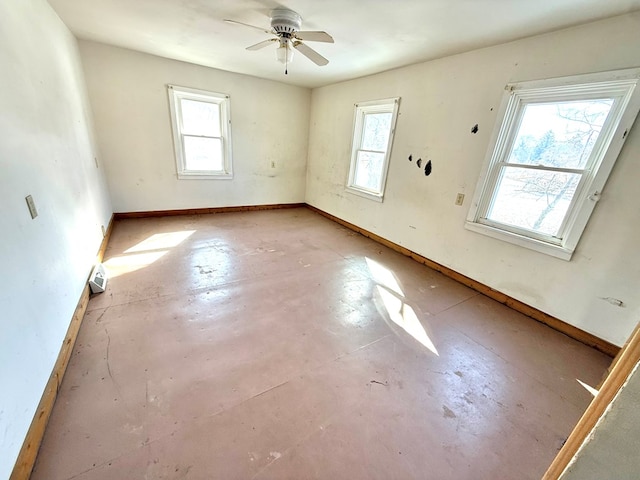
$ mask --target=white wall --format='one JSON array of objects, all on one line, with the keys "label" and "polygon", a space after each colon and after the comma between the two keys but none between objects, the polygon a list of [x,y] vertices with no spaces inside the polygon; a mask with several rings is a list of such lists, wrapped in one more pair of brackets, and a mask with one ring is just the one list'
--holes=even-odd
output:
[{"label": "white wall", "polygon": [[[2,86],[0,90],[0,266],[0,474],[0,478],[8,478],[60,349],[74,311],[102,240],[101,225],[107,226],[112,212],[104,178],[94,159],[97,155],[93,139],[91,114],[75,39],[44,0],[11,0],[0,2],[0,66]],[[32,221],[24,198],[30,193],[34,198],[39,214]]]},{"label": "white wall", "polygon": [[[636,13],[587,25],[398,69],[368,77],[313,90],[312,94],[306,202],[378,234],[580,328],[619,345],[625,342],[640,314],[640,297],[636,294],[640,280],[640,256],[637,249],[640,236],[640,211],[636,196],[640,179],[640,128],[637,124],[631,132],[594,214],[571,261],[567,262],[465,230],[464,223],[494,125],[505,83],[639,66],[638,33],[640,29],[640,14]],[[384,203],[377,203],[345,192],[344,186],[348,173],[354,102],[401,96],[401,102]],[[427,178],[415,165],[419,157],[433,162],[433,173]],[[457,191],[466,194],[463,207],[453,205]],[[612,305],[602,297],[613,297],[624,301],[624,308]],[[477,122],[480,131],[474,135],[469,131]],[[407,159],[411,153],[414,160],[411,164]]]},{"label": "white wall", "polygon": [[[80,41],[80,48],[101,151],[105,159],[107,179],[116,212],[147,211],[155,210],[304,202],[309,118],[310,90],[199,66],[96,43]],[[177,180],[166,84],[171,84],[229,94],[231,98],[231,112],[234,179],[229,180]]]},{"label": "white wall", "polygon": [[637,405],[640,398],[640,365],[637,364],[627,382],[619,392],[609,408],[605,413],[578,452],[565,472],[561,475],[560,480],[598,480],[605,479],[628,480],[637,480],[640,472],[640,437],[638,433],[640,429],[640,410]]}]

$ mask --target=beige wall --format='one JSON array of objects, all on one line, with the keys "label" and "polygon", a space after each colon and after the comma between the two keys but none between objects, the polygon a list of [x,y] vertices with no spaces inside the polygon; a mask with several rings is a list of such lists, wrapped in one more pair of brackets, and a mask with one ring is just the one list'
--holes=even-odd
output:
[{"label": "beige wall", "polygon": [[[381,73],[376,75],[312,90],[306,202],[380,235],[578,327],[619,345],[625,341],[640,315],[640,298],[636,292],[640,281],[640,256],[636,247],[640,236],[640,211],[635,195],[640,184],[640,128],[636,122],[571,262],[561,260],[465,230],[464,223],[496,119],[505,83],[640,66],[638,39],[640,17],[637,13]],[[384,202],[378,203],[347,193],[344,188],[348,173],[354,102],[401,96],[400,107]],[[416,166],[415,159],[432,160],[434,172],[427,178]],[[458,191],[466,195],[463,207],[453,205]],[[623,300],[624,307],[615,306],[604,300],[607,296]],[[477,123],[480,131],[474,135],[469,130]],[[411,163],[406,158],[411,154],[415,160]]]},{"label": "beige wall", "polygon": [[[108,182],[115,212],[304,202],[309,117],[310,90],[274,82],[199,66],[96,43],[80,41],[80,48],[101,151],[104,157]],[[234,178],[230,180],[181,180],[177,178],[166,84],[171,84],[229,94],[231,101],[233,164]]]},{"label": "beige wall", "polygon": [[[8,479],[54,364],[102,239],[101,225],[107,227],[112,211],[104,177],[94,158],[100,159],[93,140],[91,113],[75,39],[44,0],[14,0],[0,2],[0,139],[0,387],[0,478]],[[26,195],[33,196],[39,215],[32,221],[25,200]]]}]

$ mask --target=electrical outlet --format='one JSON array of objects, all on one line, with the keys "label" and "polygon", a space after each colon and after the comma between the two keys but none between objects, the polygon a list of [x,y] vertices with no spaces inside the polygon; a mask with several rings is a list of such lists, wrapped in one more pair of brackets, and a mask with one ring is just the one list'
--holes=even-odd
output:
[{"label": "electrical outlet", "polygon": [[35,219],[38,215],[38,213],[35,204],[31,195],[28,195],[25,199],[27,203],[32,220],[33,219]]},{"label": "electrical outlet", "polygon": [[465,195],[461,193],[458,193],[456,197],[455,204],[455,205],[459,206],[463,205]]}]

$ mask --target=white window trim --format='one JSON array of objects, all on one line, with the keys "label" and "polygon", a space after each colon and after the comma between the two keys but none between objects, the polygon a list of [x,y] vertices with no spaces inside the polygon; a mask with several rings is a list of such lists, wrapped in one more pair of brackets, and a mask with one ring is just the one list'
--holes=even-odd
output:
[{"label": "white window trim", "polygon": [[[389,166],[389,161],[393,143],[400,100],[400,96],[386,99],[355,103],[350,165],[348,177],[346,185],[346,191],[353,194],[379,202],[383,201]],[[379,192],[373,191],[354,185],[355,167],[357,159],[357,154],[362,141],[363,125],[364,115],[368,113],[388,113],[392,112],[391,129],[385,154],[383,161],[383,168],[381,182],[381,187]]]},{"label": "white window trim", "polygon": [[[497,119],[465,225],[467,229],[565,260],[570,260],[597,202],[600,198],[605,184],[640,109],[640,89],[637,84],[640,77],[640,68],[614,71],[510,84],[505,87],[506,92],[497,115]],[[617,95],[619,99],[615,101],[608,119],[595,147],[605,152],[583,179],[576,192],[565,223],[563,237],[556,242],[530,236],[515,231],[508,231],[480,218],[486,211],[491,198],[491,192],[497,181],[494,176],[500,169],[494,168],[510,151],[522,117],[522,101],[532,99],[541,100],[562,100],[575,95],[593,94],[594,98],[604,94]]]},{"label": "white window trim", "polygon": [[[212,92],[191,88],[172,85],[167,85],[169,98],[169,103],[174,144],[177,175],[178,179],[233,179],[232,160],[231,124],[230,113],[230,97],[226,94]],[[181,110],[178,106],[181,99],[186,99],[217,104],[220,109],[220,124],[223,147],[223,170],[187,170],[185,161],[182,128]]]}]

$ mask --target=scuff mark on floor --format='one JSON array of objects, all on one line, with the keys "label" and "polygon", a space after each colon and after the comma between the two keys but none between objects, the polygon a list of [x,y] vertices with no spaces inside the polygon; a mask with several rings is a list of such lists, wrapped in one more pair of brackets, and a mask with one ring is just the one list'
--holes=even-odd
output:
[{"label": "scuff mark on floor", "polygon": [[443,410],[443,416],[446,418],[457,418],[457,415],[449,408],[445,405],[442,406]]},{"label": "scuff mark on floor", "polygon": [[107,307],[106,307],[96,320],[95,322],[96,324],[100,323],[103,317],[109,309],[111,307],[109,306]]},{"label": "scuff mark on floor", "polygon": [[387,381],[383,382],[382,382],[375,380],[370,380],[370,384],[377,384],[385,386],[389,386]]}]

